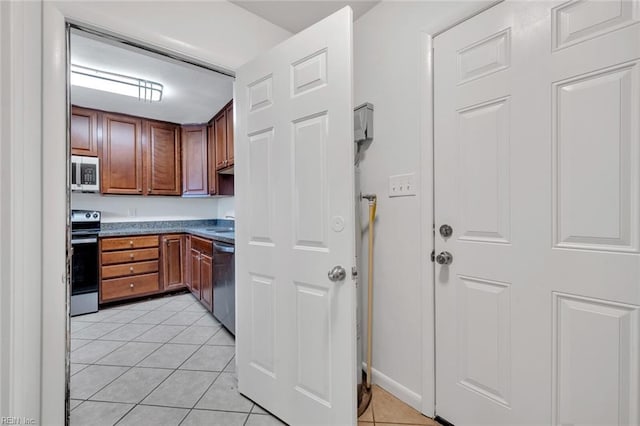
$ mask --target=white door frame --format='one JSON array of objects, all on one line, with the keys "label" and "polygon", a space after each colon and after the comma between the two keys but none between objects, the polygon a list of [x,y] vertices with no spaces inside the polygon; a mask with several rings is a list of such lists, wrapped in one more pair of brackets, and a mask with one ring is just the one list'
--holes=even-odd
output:
[{"label": "white door frame", "polygon": [[435,411],[435,284],[434,276],[435,272],[434,264],[429,259],[434,246],[433,230],[434,210],[434,196],[433,191],[434,179],[433,166],[434,142],[433,133],[434,129],[433,120],[433,66],[432,35],[422,32],[420,36],[421,40],[420,61],[421,67],[420,92],[420,167],[421,171],[420,192],[421,221],[420,225],[421,241],[421,261],[420,274],[422,285],[421,301],[422,305],[422,387],[421,412],[430,417],[434,417]]}]

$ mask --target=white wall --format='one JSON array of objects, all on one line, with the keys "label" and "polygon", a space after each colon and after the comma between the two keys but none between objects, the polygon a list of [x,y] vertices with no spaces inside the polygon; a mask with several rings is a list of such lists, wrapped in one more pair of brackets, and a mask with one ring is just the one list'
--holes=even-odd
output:
[{"label": "white wall", "polygon": [[[425,107],[421,104],[421,79],[426,79],[423,47],[424,33],[431,34],[486,6],[489,2],[430,2],[383,2],[364,15],[354,25],[354,75],[355,105],[368,101],[374,104],[374,139],[361,160],[361,187],[363,193],[376,193],[378,197],[378,210],[375,228],[374,264],[373,367],[373,380],[419,410],[423,405],[422,396],[433,398],[433,392],[423,388],[423,349],[422,342],[423,315],[432,325],[433,310],[422,311],[423,292],[433,291],[432,275],[427,274],[430,269],[428,252],[421,258],[421,230],[431,226],[424,227],[420,219],[432,223],[432,215],[427,211],[421,219],[421,197],[388,198],[388,176],[416,172],[416,181],[420,182],[420,173],[431,173],[430,167],[421,171],[421,151],[428,139],[421,128],[426,119],[420,116]],[[366,284],[367,232],[363,236],[363,267],[362,282]],[[368,225],[367,209],[364,201],[361,205],[363,229]],[[431,198],[431,192],[427,189],[424,194]],[[421,282],[421,275],[426,275],[425,282]]]},{"label": "white wall", "polygon": [[234,197],[222,197],[218,199],[218,206],[217,204],[218,209],[216,218],[225,219],[225,218],[230,219],[226,216],[232,216],[235,220],[235,206]]},{"label": "white wall", "polygon": [[97,210],[102,212],[102,222],[132,221],[212,219],[219,217],[218,203],[221,198],[204,197],[190,198],[185,197],[143,196],[106,195],[89,193],[73,193],[71,199],[71,209]]}]

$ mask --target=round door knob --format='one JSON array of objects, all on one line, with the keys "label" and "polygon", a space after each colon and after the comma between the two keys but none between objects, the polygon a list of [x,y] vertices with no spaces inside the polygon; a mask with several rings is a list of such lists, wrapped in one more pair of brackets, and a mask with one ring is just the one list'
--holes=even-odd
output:
[{"label": "round door knob", "polygon": [[341,266],[335,266],[335,267],[331,269],[328,273],[328,277],[330,280],[335,282],[344,280],[346,276],[346,270]]},{"label": "round door knob", "polygon": [[439,231],[442,237],[444,238],[448,238],[452,236],[453,232],[453,230],[451,226],[447,224],[443,224],[439,229]]},{"label": "round door knob", "polygon": [[436,256],[436,262],[441,265],[448,265],[452,263],[453,259],[453,258],[452,254],[446,251],[443,251]]}]

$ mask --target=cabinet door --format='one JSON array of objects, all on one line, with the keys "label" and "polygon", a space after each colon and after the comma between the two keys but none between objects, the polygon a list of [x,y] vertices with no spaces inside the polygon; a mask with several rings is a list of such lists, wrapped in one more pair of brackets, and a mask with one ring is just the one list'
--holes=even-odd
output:
[{"label": "cabinet door", "polygon": [[200,277],[201,269],[201,253],[197,250],[191,248],[189,259],[190,265],[190,282],[191,286],[190,289],[193,294],[200,300],[201,276]]},{"label": "cabinet door", "polygon": [[179,126],[174,124],[154,121],[145,121],[144,141],[145,153],[145,177],[147,189],[146,193],[152,195],[181,195],[181,182],[180,137]]},{"label": "cabinet door", "polygon": [[77,107],[73,106],[72,110],[70,127],[71,149],[72,155],[89,156],[98,157],[97,129],[98,125],[98,115],[96,111]]},{"label": "cabinet door", "polygon": [[233,105],[233,101],[225,108],[226,124],[226,144],[227,162],[226,167],[234,165],[234,122]]},{"label": "cabinet door", "polygon": [[113,114],[104,114],[102,124],[103,142],[102,140],[101,192],[109,194],[143,194],[143,183],[141,131],[141,119]]},{"label": "cabinet door", "polygon": [[182,145],[183,179],[183,195],[208,195],[207,150],[207,131],[206,126],[187,126],[182,128]]},{"label": "cabinet door", "polygon": [[226,116],[224,109],[222,112],[217,115],[214,119],[215,147],[215,154],[216,170],[219,170],[225,168],[227,164],[227,154],[226,135],[227,131]]},{"label": "cabinet door", "polygon": [[191,284],[191,235],[186,235],[184,239],[185,243],[185,249],[183,253],[183,263],[184,277],[186,286],[190,291],[192,287]]},{"label": "cabinet door", "polygon": [[211,312],[213,304],[213,278],[212,257],[203,253],[201,256],[200,273],[201,295],[201,301],[206,308]]},{"label": "cabinet door", "polygon": [[218,195],[218,176],[216,166],[216,156],[215,131],[215,127],[213,123],[207,127],[208,139],[208,179],[209,195]]},{"label": "cabinet door", "polygon": [[183,263],[184,251],[184,236],[180,235],[167,235],[162,238],[162,267],[163,289],[170,290],[182,288],[185,284]]}]

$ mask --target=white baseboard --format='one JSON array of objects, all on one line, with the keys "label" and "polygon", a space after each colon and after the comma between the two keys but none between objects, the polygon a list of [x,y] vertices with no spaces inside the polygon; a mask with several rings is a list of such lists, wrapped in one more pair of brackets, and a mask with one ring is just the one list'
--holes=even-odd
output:
[{"label": "white baseboard", "polygon": [[[377,385],[384,389],[400,400],[417,410],[417,411],[422,412],[422,397],[417,393],[407,388],[374,368],[372,368],[372,383]],[[363,362],[363,370],[366,370],[366,363]]]}]

